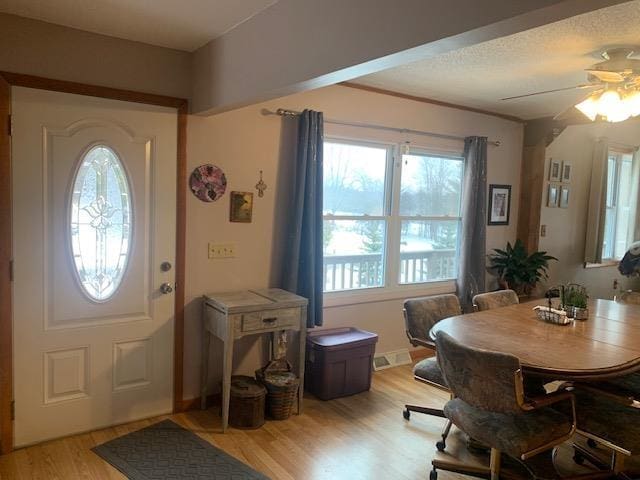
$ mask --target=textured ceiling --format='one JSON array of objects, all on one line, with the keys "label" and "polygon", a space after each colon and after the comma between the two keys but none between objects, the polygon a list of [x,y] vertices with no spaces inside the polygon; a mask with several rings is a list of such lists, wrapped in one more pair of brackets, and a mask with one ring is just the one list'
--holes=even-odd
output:
[{"label": "textured ceiling", "polygon": [[274,3],[278,0],[53,0],[0,0],[0,12],[8,13],[92,32],[181,50],[192,51],[221,35]]},{"label": "textured ceiling", "polygon": [[[355,83],[517,116],[526,119],[554,115],[568,108],[585,95],[583,90],[554,93],[518,100],[500,101],[505,97],[570,86],[586,82],[585,68],[601,60],[597,53],[609,46],[640,45],[640,0],[626,3],[578,16],[531,30],[444,54],[428,59],[355,79]],[[634,56],[640,58],[640,48]]]}]

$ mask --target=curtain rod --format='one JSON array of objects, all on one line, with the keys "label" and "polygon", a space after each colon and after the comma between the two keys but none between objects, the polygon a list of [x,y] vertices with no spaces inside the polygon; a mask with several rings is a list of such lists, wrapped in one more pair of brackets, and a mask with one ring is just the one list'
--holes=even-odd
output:
[{"label": "curtain rod", "polygon": [[[466,137],[460,136],[443,134],[432,132],[417,130],[385,126],[376,124],[371,124],[360,122],[351,122],[332,119],[324,119],[325,123],[346,126],[362,128],[368,128],[409,134],[429,136],[439,138],[460,141],[464,141]],[[267,109],[262,109],[262,114],[265,115],[292,116],[300,115],[301,112],[282,108],[278,108],[275,112]],[[488,140],[488,144],[498,147],[501,145],[501,141],[497,140]]]}]

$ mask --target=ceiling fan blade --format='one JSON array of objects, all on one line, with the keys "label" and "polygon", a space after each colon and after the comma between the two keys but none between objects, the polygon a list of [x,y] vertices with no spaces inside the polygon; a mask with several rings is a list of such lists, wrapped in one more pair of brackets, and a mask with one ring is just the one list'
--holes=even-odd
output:
[{"label": "ceiling fan blade", "polygon": [[521,95],[502,98],[501,100],[510,100],[529,97],[532,96],[551,93],[576,89],[580,89],[600,87],[602,85],[596,84],[580,84],[580,85],[549,90],[525,94]]},{"label": "ceiling fan blade", "polygon": [[608,83],[619,83],[625,81],[625,76],[620,73],[621,72],[603,70],[595,69],[587,69],[586,72],[587,72],[600,80],[600,81]]}]

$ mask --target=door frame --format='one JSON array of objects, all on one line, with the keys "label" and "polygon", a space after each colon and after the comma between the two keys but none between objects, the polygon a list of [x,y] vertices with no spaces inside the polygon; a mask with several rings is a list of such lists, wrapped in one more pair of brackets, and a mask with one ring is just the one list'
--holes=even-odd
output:
[{"label": "door frame", "polygon": [[177,163],[175,280],[173,390],[173,412],[184,411],[183,386],[184,323],[186,242],[187,125],[189,105],[187,99],[53,79],[30,75],[0,71],[0,350],[0,454],[10,453],[13,449],[13,351],[12,268],[12,255],[11,136],[11,87],[16,86],[166,107],[175,108],[177,112]]}]

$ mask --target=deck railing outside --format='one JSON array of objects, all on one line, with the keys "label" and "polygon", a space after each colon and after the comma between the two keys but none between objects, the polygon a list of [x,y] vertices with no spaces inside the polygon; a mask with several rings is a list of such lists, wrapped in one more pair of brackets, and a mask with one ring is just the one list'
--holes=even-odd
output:
[{"label": "deck railing outside", "polygon": [[[358,254],[356,255],[336,255],[324,257],[324,288],[326,292],[382,286],[384,269],[382,254]],[[452,249],[411,252],[402,252],[400,258],[400,283],[407,284],[452,279],[456,277],[456,250]]]}]

